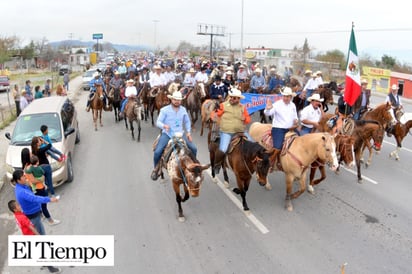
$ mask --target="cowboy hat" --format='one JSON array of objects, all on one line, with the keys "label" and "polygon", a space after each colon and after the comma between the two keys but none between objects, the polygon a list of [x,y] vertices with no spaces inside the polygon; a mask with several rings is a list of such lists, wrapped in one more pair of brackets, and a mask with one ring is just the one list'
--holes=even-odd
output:
[{"label": "cowboy hat", "polygon": [[232,88],[230,92],[229,90],[229,96],[234,97],[238,97],[242,99],[246,98],[242,95],[241,91],[235,88]]},{"label": "cowboy hat", "polygon": [[153,68],[155,70],[161,69],[163,68],[159,65],[154,65]]},{"label": "cowboy hat", "polygon": [[196,71],[195,72],[194,68],[190,68],[188,72],[191,73],[195,73]]},{"label": "cowboy hat", "polygon": [[316,73],[312,73],[311,77],[317,77],[317,74]]},{"label": "cowboy hat", "polygon": [[366,79],[362,79],[361,84],[368,84],[368,81]]},{"label": "cowboy hat", "polygon": [[245,68],[245,66],[244,65],[240,65],[239,68]]},{"label": "cowboy hat", "polygon": [[308,69],[309,70],[306,70],[304,74],[312,74],[312,71]]},{"label": "cowboy hat", "polygon": [[100,75],[97,71],[93,73],[93,77],[96,77]]},{"label": "cowboy hat", "polygon": [[226,72],[226,75],[233,75],[233,72],[229,70],[229,71]]},{"label": "cowboy hat", "polygon": [[119,73],[117,70],[113,73],[116,75],[120,75],[120,71]]},{"label": "cowboy hat", "polygon": [[260,68],[256,68],[255,71],[255,73],[262,73],[262,70]]},{"label": "cowboy hat", "polygon": [[132,79],[130,79],[125,82],[127,83],[132,83],[136,82]]},{"label": "cowboy hat", "polygon": [[166,96],[170,99],[179,100],[183,100],[182,93],[179,91],[174,91],[172,95],[168,95]]},{"label": "cowboy hat", "polygon": [[276,69],[272,67],[270,70],[270,72],[276,72]]},{"label": "cowboy hat", "polygon": [[308,99],[307,97],[307,101],[312,102],[310,101],[315,101],[322,102],[325,100],[322,98],[320,98],[320,95],[316,93],[312,94]]},{"label": "cowboy hat", "polygon": [[322,74],[322,72],[318,70],[316,73],[317,74]]},{"label": "cowboy hat", "polygon": [[297,95],[292,91],[292,89],[288,87],[285,87],[281,93],[283,96],[291,96],[293,97]]},{"label": "cowboy hat", "polygon": [[391,87],[392,90],[396,90],[399,89],[397,85],[395,84],[394,83]]}]

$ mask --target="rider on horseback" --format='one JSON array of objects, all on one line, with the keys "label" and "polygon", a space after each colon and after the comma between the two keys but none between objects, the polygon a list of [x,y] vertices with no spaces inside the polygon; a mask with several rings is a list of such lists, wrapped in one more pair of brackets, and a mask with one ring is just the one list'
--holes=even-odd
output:
[{"label": "rider on horseback", "polygon": [[[386,98],[385,102],[390,102],[392,106],[392,108],[390,111],[390,113],[393,119],[393,121],[397,121],[399,122],[396,116],[396,112],[397,110],[401,110],[403,107],[402,102],[401,104],[401,99],[398,94],[398,86],[395,84],[393,84],[390,92]],[[394,125],[392,123],[387,129],[387,133],[388,137],[391,137],[392,135],[391,133]]]},{"label": "rider on horseback", "polygon": [[186,73],[183,83],[183,88],[180,89],[181,94],[182,92],[183,97],[185,97],[189,91],[189,89],[192,89],[195,85],[196,84],[195,75],[196,71],[192,68],[190,68],[188,72],[189,73]]},{"label": "rider on horseback", "polygon": [[86,111],[89,112],[90,110],[90,106],[91,100],[96,91],[96,87],[97,85],[101,85],[103,88],[103,94],[101,100],[102,98],[104,106],[106,109],[107,100],[107,96],[105,90],[105,85],[103,80],[98,72],[95,72],[93,75],[94,78],[89,82],[90,92],[89,97],[87,103]]},{"label": "rider on horseback", "polygon": [[240,90],[233,88],[229,93],[229,101],[221,103],[219,109],[217,109],[215,113],[211,113],[211,119],[216,121],[217,117],[215,116],[221,117],[220,122],[220,139],[219,150],[216,151],[215,156],[215,165],[213,168],[215,169],[215,173],[219,173],[220,168],[222,165],[232,137],[237,133],[244,131],[249,140],[253,140],[249,136],[247,132],[245,132],[246,125],[250,123],[251,119],[247,110],[245,106],[240,103],[240,99],[244,98]]},{"label": "rider on horseback", "polygon": [[226,85],[223,84],[220,76],[216,76],[214,80],[216,81],[210,86],[209,93],[210,98],[219,101],[219,103],[224,101],[226,97],[228,91]]},{"label": "rider on horseback", "polygon": [[181,103],[183,99],[182,95],[178,90],[171,95],[168,95],[168,98],[171,99],[171,104],[166,106],[161,109],[156,123],[157,127],[161,128],[162,132],[155,149],[154,150],[154,170],[152,171],[151,178],[153,180],[157,180],[161,167],[158,166],[162,156],[163,152],[167,145],[170,139],[177,133],[183,133],[186,129],[186,133],[183,138],[187,146],[191,151],[193,155],[191,155],[194,161],[196,161],[197,148],[192,141],[191,132],[190,134],[191,126],[191,121],[185,107],[181,106]]},{"label": "rider on horseback", "polygon": [[126,85],[127,84],[125,91],[125,97],[127,97],[123,99],[121,103],[121,107],[119,115],[119,117],[121,120],[124,116],[124,110],[127,103],[128,103],[129,97],[134,97],[138,95],[137,89],[136,88],[134,84],[134,80],[132,79],[130,79],[126,81]]}]

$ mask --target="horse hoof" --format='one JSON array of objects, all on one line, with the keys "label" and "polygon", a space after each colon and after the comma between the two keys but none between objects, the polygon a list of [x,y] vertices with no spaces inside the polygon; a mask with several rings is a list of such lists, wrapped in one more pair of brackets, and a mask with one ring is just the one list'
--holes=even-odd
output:
[{"label": "horse hoof", "polygon": [[181,223],[185,222],[185,218],[183,215],[182,217],[178,217],[179,222],[183,222]]},{"label": "horse hoof", "polygon": [[250,210],[248,209],[244,209],[244,212],[246,216],[250,216],[251,214]]},{"label": "horse hoof", "polygon": [[225,188],[229,188],[229,183],[226,181],[224,181],[224,184]]},{"label": "horse hoof", "polygon": [[213,183],[217,184],[217,182],[218,182],[216,177],[213,177],[212,179]]},{"label": "horse hoof", "polygon": [[315,194],[315,193],[314,189],[312,185],[309,185],[307,190],[308,190],[309,193],[313,195]]},{"label": "horse hoof", "polygon": [[272,187],[270,183],[268,183],[264,186],[265,188],[265,189],[269,191],[270,190],[272,190]]},{"label": "horse hoof", "polygon": [[401,158],[397,157],[394,159],[398,161],[398,160]]},{"label": "horse hoof", "polygon": [[363,179],[358,179],[358,183],[361,184],[363,183]]},{"label": "horse hoof", "polygon": [[360,163],[364,163],[364,159],[362,157],[360,160]]}]

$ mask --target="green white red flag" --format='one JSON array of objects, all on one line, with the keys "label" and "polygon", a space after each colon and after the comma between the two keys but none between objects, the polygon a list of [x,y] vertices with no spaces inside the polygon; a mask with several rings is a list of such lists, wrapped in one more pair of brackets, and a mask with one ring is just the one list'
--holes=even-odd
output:
[{"label": "green white red flag", "polygon": [[353,27],[352,28],[349,46],[347,66],[346,73],[345,87],[344,98],[345,102],[352,107],[361,93],[360,72],[359,61],[356,44],[354,32]]}]

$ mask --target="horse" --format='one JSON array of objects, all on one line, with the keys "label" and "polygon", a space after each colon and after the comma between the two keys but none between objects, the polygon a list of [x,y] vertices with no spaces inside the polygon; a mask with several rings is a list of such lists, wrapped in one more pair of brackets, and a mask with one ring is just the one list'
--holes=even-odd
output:
[{"label": "horse", "polygon": [[[338,134],[335,136],[336,150],[339,165],[342,161],[346,165],[350,167],[352,166],[354,159],[354,145],[355,139],[353,136],[349,136],[341,134]],[[313,164],[312,162],[310,171],[309,178],[308,192],[315,195],[314,186],[323,181],[326,177],[325,163],[318,159]],[[314,179],[317,168],[321,172],[321,177],[317,179]],[[336,173],[339,173],[339,166],[336,168]]]},{"label": "horse", "polygon": [[[306,189],[306,180],[308,168],[311,164],[317,160],[324,162],[330,165],[332,170],[336,170],[338,166],[338,162],[336,154],[336,145],[333,136],[327,133],[312,133],[297,137],[291,137],[285,140],[284,146],[280,155],[280,163],[282,170],[285,174],[286,182],[286,191],[285,206],[288,211],[293,211],[293,206],[291,200],[299,197]],[[294,179],[299,179],[300,185],[300,189],[293,193],[292,192]],[[274,162],[275,158],[271,161]]]},{"label": "horse", "polygon": [[157,110],[157,114],[159,115],[160,111],[161,108],[169,104],[170,104],[170,100],[168,97],[168,91],[164,89],[160,88],[159,89],[159,90],[155,96],[154,99],[154,104],[152,105],[150,110],[152,122],[152,126],[154,126],[154,111]]},{"label": "horse", "polygon": [[403,123],[398,122],[390,129],[389,133],[393,135],[395,139],[397,144],[397,148],[393,151],[390,153],[389,157],[393,157],[397,160],[399,160],[400,159],[398,153],[400,150],[402,146],[402,141],[408,133],[411,134],[410,131],[411,126],[412,128],[412,120],[409,120],[405,122],[407,123],[401,124]]},{"label": "horse", "polygon": [[122,101],[121,94],[121,89],[119,88],[111,88],[108,95],[108,99],[110,104],[113,108],[114,109],[115,121],[116,122],[120,121],[119,116],[120,111],[121,107],[121,99]]},{"label": "horse", "polygon": [[[201,127],[200,136],[203,136],[204,128],[208,122],[209,125],[209,131],[210,133],[211,121],[210,116],[212,112],[219,108],[219,102],[216,100],[210,99],[208,99],[204,101],[201,106]],[[208,143],[210,143],[210,141],[208,138]]]},{"label": "horse", "polygon": [[373,139],[374,143],[373,147],[378,151],[382,148],[381,147],[385,131],[382,125],[379,124],[379,122],[372,120],[355,120],[355,126],[352,135],[355,139],[354,148],[355,157],[355,161],[357,168],[357,173],[358,183],[362,183],[361,168],[361,158],[364,150],[364,146],[368,147],[371,155],[371,150],[372,146],[369,140]]},{"label": "horse", "polygon": [[328,85],[323,85],[319,87],[314,93],[318,93],[320,96],[320,97],[324,99],[323,106],[323,111],[326,112],[329,110],[328,105],[328,104],[333,105],[334,103],[333,92],[331,88],[330,89]]},{"label": "horse", "polygon": [[238,89],[242,92],[247,92],[250,88],[250,80],[248,79],[243,82],[239,82],[237,86],[237,90]]},{"label": "horse", "polygon": [[133,122],[136,121],[138,129],[138,133],[137,142],[140,142],[141,129],[141,125],[142,117],[144,114],[143,105],[142,107],[141,99],[138,97],[130,97],[126,105],[124,110],[125,114],[125,126],[127,130],[128,128],[128,124],[127,120],[129,121],[132,138],[134,141],[135,139]]},{"label": "horse", "polygon": [[199,111],[201,107],[201,93],[200,88],[197,84],[196,87],[190,90],[187,95],[186,95],[184,100],[183,103],[191,117],[191,125],[193,129],[195,124],[198,119],[199,113]]},{"label": "horse", "polygon": [[95,131],[97,131],[97,121],[99,118],[99,123],[101,127],[103,127],[102,120],[101,120],[103,108],[104,108],[103,99],[103,89],[102,85],[96,85],[96,90],[91,98],[90,107],[92,110],[93,124],[94,122]]},{"label": "horse", "polygon": [[[182,209],[181,203],[187,201],[190,196],[195,197],[199,197],[201,185],[204,179],[203,173],[202,172],[210,167],[210,165],[201,165],[193,156],[190,150],[186,145],[182,137],[183,136],[176,136],[171,138],[162,156],[160,164],[160,175],[163,180],[164,176],[162,168],[166,168],[176,196],[176,201],[178,205],[178,219],[182,222],[186,220]],[[180,194],[180,189],[183,184],[184,194],[183,198]]]},{"label": "horse", "polygon": [[[258,144],[247,140],[243,133],[239,133],[233,137],[226,156],[226,159],[222,166],[224,176],[225,184],[228,188],[229,184],[229,181],[227,173],[227,168],[231,168],[236,177],[237,187],[232,190],[237,194],[241,196],[244,211],[250,211],[246,200],[246,196],[253,173],[257,173],[257,179],[259,184],[269,190],[271,185],[268,182],[267,177],[270,166],[270,157],[275,153],[273,149],[269,151],[262,147]],[[216,152],[219,148],[218,141],[209,142],[209,148],[210,164],[212,167],[212,178],[215,179],[214,161]]]},{"label": "horse", "polygon": [[386,102],[379,105],[374,108],[370,109],[369,109],[361,115],[361,120],[373,120],[377,121],[382,125],[384,129],[387,129],[389,125],[393,122],[394,122],[391,113],[390,115],[391,108],[392,108],[390,103]]}]

